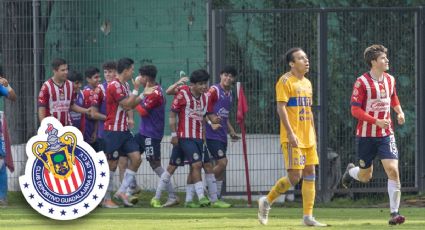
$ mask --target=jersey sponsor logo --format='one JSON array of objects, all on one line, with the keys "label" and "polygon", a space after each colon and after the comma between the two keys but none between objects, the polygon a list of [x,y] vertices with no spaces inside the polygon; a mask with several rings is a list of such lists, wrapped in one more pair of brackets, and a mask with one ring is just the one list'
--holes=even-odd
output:
[{"label": "jersey sponsor logo", "polygon": [[55,118],[51,117],[47,117],[42,122],[38,130],[38,134],[30,139],[26,146],[26,151],[28,158],[26,165],[25,174],[19,178],[19,182],[22,193],[31,207],[41,214],[47,217],[58,220],[69,220],[81,217],[89,213],[96,208],[101,201],[106,192],[109,181],[109,169],[106,158],[103,152],[96,153],[87,143],[83,141],[83,136],[77,128],[70,126],[63,127],[61,123]]},{"label": "jersey sponsor logo", "polygon": [[360,95],[359,94],[359,91],[355,88],[353,91],[353,95],[356,96]]},{"label": "jersey sponsor logo", "polygon": [[354,88],[359,88],[361,86],[361,82],[360,81],[356,81],[354,86],[356,87]]},{"label": "jersey sponsor logo", "polygon": [[384,112],[388,111],[390,107],[390,103],[386,101],[378,100],[374,100],[370,105],[370,110],[376,112]]},{"label": "jersey sponsor logo", "polygon": [[227,118],[228,116],[229,118],[229,111],[223,107],[217,112],[217,114],[218,116]]}]

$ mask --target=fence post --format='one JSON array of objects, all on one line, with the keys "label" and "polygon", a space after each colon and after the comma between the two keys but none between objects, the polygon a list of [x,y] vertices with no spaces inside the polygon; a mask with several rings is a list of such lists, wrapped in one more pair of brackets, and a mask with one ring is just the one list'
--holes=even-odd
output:
[{"label": "fence post", "polygon": [[420,6],[416,14],[416,51],[415,49],[416,57],[416,85],[417,83],[416,92],[416,133],[417,131],[416,140],[416,154],[415,158],[416,166],[415,164],[416,172],[416,182],[415,184],[418,188],[419,192],[424,193],[425,191],[425,142],[423,141],[425,137],[425,123],[423,119],[425,116],[425,93],[423,89],[425,89],[425,80],[423,79],[425,72],[425,10],[424,6]]},{"label": "fence post", "polygon": [[328,180],[329,164],[327,157],[328,137],[327,107],[328,101],[328,97],[327,93],[328,85],[328,61],[327,39],[328,31],[327,12],[324,8],[319,12],[318,19],[318,79],[319,77],[318,86],[318,98],[319,103],[318,130],[318,150],[320,162],[319,170],[318,185],[319,190],[318,195],[319,201],[326,202],[330,201],[331,196],[329,196]]},{"label": "fence post", "polygon": [[224,65],[225,54],[224,50],[225,44],[225,14],[224,10],[220,9],[213,9],[212,12],[212,23],[211,27],[212,31],[212,43],[211,47],[212,51],[211,50],[212,56],[212,71],[211,75],[214,83],[219,80],[219,74]]}]

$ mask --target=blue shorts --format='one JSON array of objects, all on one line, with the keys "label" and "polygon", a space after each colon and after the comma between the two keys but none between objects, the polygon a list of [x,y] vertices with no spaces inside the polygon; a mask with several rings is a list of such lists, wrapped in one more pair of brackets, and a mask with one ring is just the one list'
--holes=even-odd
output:
[{"label": "blue shorts", "polygon": [[104,151],[106,155],[108,160],[116,160],[120,157],[118,153],[123,153],[121,154],[127,155],[130,153],[139,151],[139,146],[130,132],[131,131],[104,131],[104,138],[105,146]]},{"label": "blue shorts", "polygon": [[179,145],[175,145],[177,146],[173,146],[171,155],[169,163],[169,165],[178,166],[184,166],[185,162],[185,158],[183,150],[181,149]]},{"label": "blue shorts", "polygon": [[208,149],[209,152],[215,160],[226,158],[227,145],[228,144],[222,141],[210,139],[207,139],[206,142]]},{"label": "blue shorts", "polygon": [[178,144],[184,153],[184,157],[186,161],[187,160],[189,164],[190,164],[205,160],[203,158],[203,153],[205,150],[202,139],[186,138],[179,138],[178,143]]},{"label": "blue shorts", "polygon": [[153,138],[147,137],[139,133],[135,135],[135,139],[139,145],[139,150],[141,154],[145,153],[147,161],[160,161],[161,159],[161,141],[162,140]]},{"label": "blue shorts", "polygon": [[359,159],[359,167],[364,169],[369,168],[372,164],[374,159],[378,156],[379,159],[398,159],[398,152],[395,140],[394,135],[383,137],[356,137],[356,149],[357,155]]},{"label": "blue shorts", "polygon": [[105,143],[103,138],[97,138],[96,141],[90,144],[96,152],[104,151]]}]

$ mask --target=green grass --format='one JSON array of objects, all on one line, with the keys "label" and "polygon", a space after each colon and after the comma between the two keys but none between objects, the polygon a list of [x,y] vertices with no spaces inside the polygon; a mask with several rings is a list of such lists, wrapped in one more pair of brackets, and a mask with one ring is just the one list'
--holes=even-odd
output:
[{"label": "green grass", "polygon": [[[99,208],[83,218],[71,221],[56,221],[43,217],[26,204],[20,193],[9,193],[9,199],[10,205],[5,208],[0,208],[0,229],[65,229],[80,230],[109,229],[113,230],[124,229],[128,230],[139,229],[165,229],[170,230],[187,229],[306,229],[301,223],[302,208],[300,202],[280,204],[275,205],[270,213],[269,222],[267,226],[260,225],[257,220],[257,208],[241,208],[219,209],[208,208],[196,209],[189,209],[180,207],[159,209],[148,208],[148,201],[152,194],[143,194],[141,204],[134,208],[107,209]],[[347,202],[343,202],[343,198],[336,201],[327,206],[319,203],[315,209],[315,215],[318,220],[332,225],[326,229],[341,229],[348,230],[371,229],[375,230],[382,229],[389,229],[388,222],[388,208],[334,208],[340,204],[347,206]],[[409,207],[401,210],[407,218],[406,223],[394,228],[401,229],[422,229],[425,224],[425,209]],[[241,200],[233,203],[243,206]]]}]

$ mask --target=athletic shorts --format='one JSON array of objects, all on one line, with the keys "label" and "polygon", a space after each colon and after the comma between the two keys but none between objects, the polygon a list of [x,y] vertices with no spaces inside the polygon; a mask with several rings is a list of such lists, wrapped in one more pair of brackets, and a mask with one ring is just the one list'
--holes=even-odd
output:
[{"label": "athletic shorts", "polygon": [[383,159],[398,159],[398,151],[394,135],[383,137],[356,137],[356,152],[359,159],[359,167],[364,169],[368,168],[373,164],[373,160],[377,157],[382,160]]},{"label": "athletic shorts", "polygon": [[170,158],[169,164],[175,166],[184,166],[185,162],[185,156],[183,151],[180,147],[179,145],[175,145],[177,146],[173,146],[172,151]]},{"label": "athletic shorts", "polygon": [[138,145],[130,131],[104,131],[104,135],[105,147],[104,151],[106,155],[108,160],[116,160],[118,159],[120,154],[117,153],[121,153],[126,156],[130,153],[134,152],[139,151],[139,145]]},{"label": "athletic shorts", "polygon": [[204,148],[203,140],[201,139],[187,138],[179,138],[178,143],[180,147],[184,154],[184,159],[190,164],[195,163],[200,161],[204,161],[203,156],[205,155],[203,154],[206,149],[207,148]]},{"label": "athletic shorts", "polygon": [[139,145],[139,150],[141,154],[145,153],[147,161],[151,162],[152,161],[160,161],[161,157],[161,141],[162,140],[153,138],[147,137],[139,133],[135,135],[135,139]]},{"label": "athletic shorts", "polygon": [[284,156],[285,164],[285,168],[288,169],[304,169],[306,165],[317,165],[319,164],[319,160],[316,148],[316,146],[315,146],[308,148],[294,148],[289,145],[289,143],[285,142],[287,143],[282,143],[282,151]]},{"label": "athletic shorts", "polygon": [[206,142],[208,150],[212,157],[216,160],[226,158],[227,145],[228,144],[222,141],[210,139],[207,139]]},{"label": "athletic shorts", "polygon": [[96,141],[90,144],[95,151],[97,152],[104,151],[104,144],[105,146],[104,139],[102,138],[97,138]]}]

